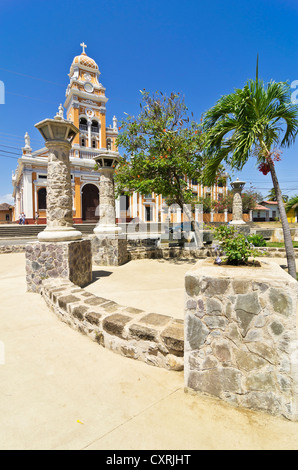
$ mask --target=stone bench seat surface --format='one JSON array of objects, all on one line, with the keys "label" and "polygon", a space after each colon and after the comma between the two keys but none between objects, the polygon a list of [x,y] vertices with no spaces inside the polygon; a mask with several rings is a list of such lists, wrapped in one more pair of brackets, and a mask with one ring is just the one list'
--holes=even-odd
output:
[{"label": "stone bench seat surface", "polygon": [[113,301],[92,294],[64,279],[47,279],[43,281],[41,292],[48,306],[56,313],[59,318],[73,328],[89,336],[92,340],[97,341],[100,345],[126,356],[146,362],[146,363],[171,370],[183,370],[184,338],[184,322],[165,315],[149,313],[137,308],[120,305]]}]

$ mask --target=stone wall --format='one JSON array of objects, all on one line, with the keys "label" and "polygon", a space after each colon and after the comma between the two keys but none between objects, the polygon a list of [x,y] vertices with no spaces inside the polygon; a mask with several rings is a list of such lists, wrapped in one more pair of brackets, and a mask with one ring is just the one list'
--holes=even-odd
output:
[{"label": "stone wall", "polygon": [[214,396],[239,406],[265,411],[277,415],[282,415],[293,420],[298,420],[298,355],[296,321],[296,315],[298,292],[298,283],[275,263],[262,262],[262,267],[236,267],[218,266],[211,260],[201,260],[185,277],[186,300],[185,321],[185,384],[187,388]]},{"label": "stone wall", "polygon": [[175,319],[169,316],[146,312],[135,308],[122,306],[110,300],[96,296],[80,288],[65,279],[47,279],[42,282],[41,293],[47,304],[59,318],[73,328],[86,335],[103,346],[127,357],[143,361],[148,364],[172,370],[183,370],[184,341],[184,328],[183,321]]},{"label": "stone wall", "polygon": [[26,278],[28,291],[36,292],[40,292],[43,280],[49,278],[61,278],[68,279],[78,286],[83,287],[92,281],[92,261],[91,244],[90,240],[79,240],[68,242],[46,242],[28,243],[26,246]]},{"label": "stone wall", "polygon": [[92,254],[93,264],[97,265],[108,266],[119,266],[125,263],[129,260],[129,257],[127,249],[127,242],[126,238],[120,238],[115,235],[99,235],[95,235],[90,237],[92,245]]},{"label": "stone wall", "polygon": [[[129,260],[142,259],[167,259],[171,258],[194,259],[198,259],[215,256],[214,252],[211,245],[200,249],[187,249],[180,247],[155,248],[155,246],[151,246],[151,242],[141,241],[136,241],[136,243],[132,243],[128,240],[127,247],[128,254],[125,253],[125,247],[122,251],[125,256],[119,258],[113,255],[115,260],[123,264]],[[11,253],[20,253],[26,251],[26,245],[0,245],[0,254]],[[286,253],[284,248],[267,247],[266,249],[269,257],[282,258],[286,258]],[[98,251],[97,243],[93,236],[90,238],[93,239],[92,246],[94,264],[99,265],[99,259],[96,260]],[[298,258],[298,248],[294,249],[296,258]],[[260,249],[261,252],[264,249]]]}]

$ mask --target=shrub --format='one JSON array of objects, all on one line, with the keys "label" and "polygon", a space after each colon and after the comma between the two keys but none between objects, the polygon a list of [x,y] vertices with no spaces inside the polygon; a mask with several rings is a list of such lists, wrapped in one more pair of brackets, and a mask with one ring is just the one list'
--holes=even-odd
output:
[{"label": "shrub", "polygon": [[235,227],[222,225],[214,229],[214,239],[218,241],[219,245],[212,246],[216,252],[217,256],[215,263],[221,264],[222,260],[221,258],[223,255],[223,260],[228,264],[236,265],[247,264],[250,257],[254,258],[257,256],[263,256],[248,239],[246,236],[241,233],[239,233]]},{"label": "shrub", "polygon": [[260,235],[254,234],[247,237],[247,240],[251,243],[256,247],[266,247],[267,245],[265,239]]}]

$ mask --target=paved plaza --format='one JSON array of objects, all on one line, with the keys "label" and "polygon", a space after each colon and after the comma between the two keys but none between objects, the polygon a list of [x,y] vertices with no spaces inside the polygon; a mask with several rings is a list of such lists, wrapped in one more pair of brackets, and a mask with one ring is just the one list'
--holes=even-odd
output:
[{"label": "paved plaza", "polygon": [[[218,400],[184,392],[183,372],[171,372],[123,357],[101,347],[85,336],[71,329],[57,318],[46,306],[40,295],[26,292],[24,254],[0,254],[0,341],[4,348],[5,356],[0,364],[0,414],[1,418],[0,449],[79,449],[132,450],[161,449],[167,450],[224,449],[298,449],[297,435],[298,424],[261,413],[237,409]],[[145,260],[132,262],[119,268],[95,267],[94,272],[94,283],[86,289],[99,294],[114,295],[116,300],[161,313],[170,308],[173,314],[181,315],[182,292],[179,287],[185,272],[191,267],[190,263]],[[100,278],[100,271],[113,273]],[[278,259],[280,265],[286,261]]]}]

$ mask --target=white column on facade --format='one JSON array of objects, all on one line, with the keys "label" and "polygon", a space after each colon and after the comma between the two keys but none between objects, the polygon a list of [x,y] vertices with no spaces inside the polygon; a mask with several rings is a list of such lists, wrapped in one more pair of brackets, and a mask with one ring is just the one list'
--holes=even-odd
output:
[{"label": "white column on facade", "polygon": [[23,212],[24,212],[27,219],[33,218],[33,207],[32,186],[32,173],[31,169],[25,169],[24,173],[24,177],[23,198]]},{"label": "white column on facade", "polygon": [[90,119],[89,118],[87,123],[88,127],[88,148],[91,148],[92,144],[91,146],[91,123],[92,123]]},{"label": "white column on facade", "polygon": [[224,221],[227,222],[228,222],[228,211],[226,208],[224,211]]},{"label": "white column on facade", "polygon": [[138,214],[138,205],[137,194],[135,191],[133,194],[133,212],[132,216],[133,218],[137,218]]},{"label": "white column on facade", "polygon": [[210,213],[211,220],[209,221],[213,222],[214,220],[214,213],[212,210]]},{"label": "white column on facade", "polygon": [[176,211],[177,215],[177,223],[181,223],[181,208],[179,208],[181,207],[177,208],[177,213]]},{"label": "white column on facade", "polygon": [[118,197],[115,201],[115,215],[116,219],[119,219],[121,214],[120,213],[120,197]]},{"label": "white column on facade", "polygon": [[34,183],[34,203],[35,211],[38,211],[37,194],[37,190],[36,183]]},{"label": "white column on facade", "polygon": [[142,220],[144,220],[143,215],[143,210],[142,197],[143,196],[139,195],[139,218]]},{"label": "white column on facade", "polygon": [[155,200],[156,198],[155,211],[155,218],[154,220],[157,224],[159,220],[158,221],[159,207],[159,195],[156,195],[156,196]]}]

